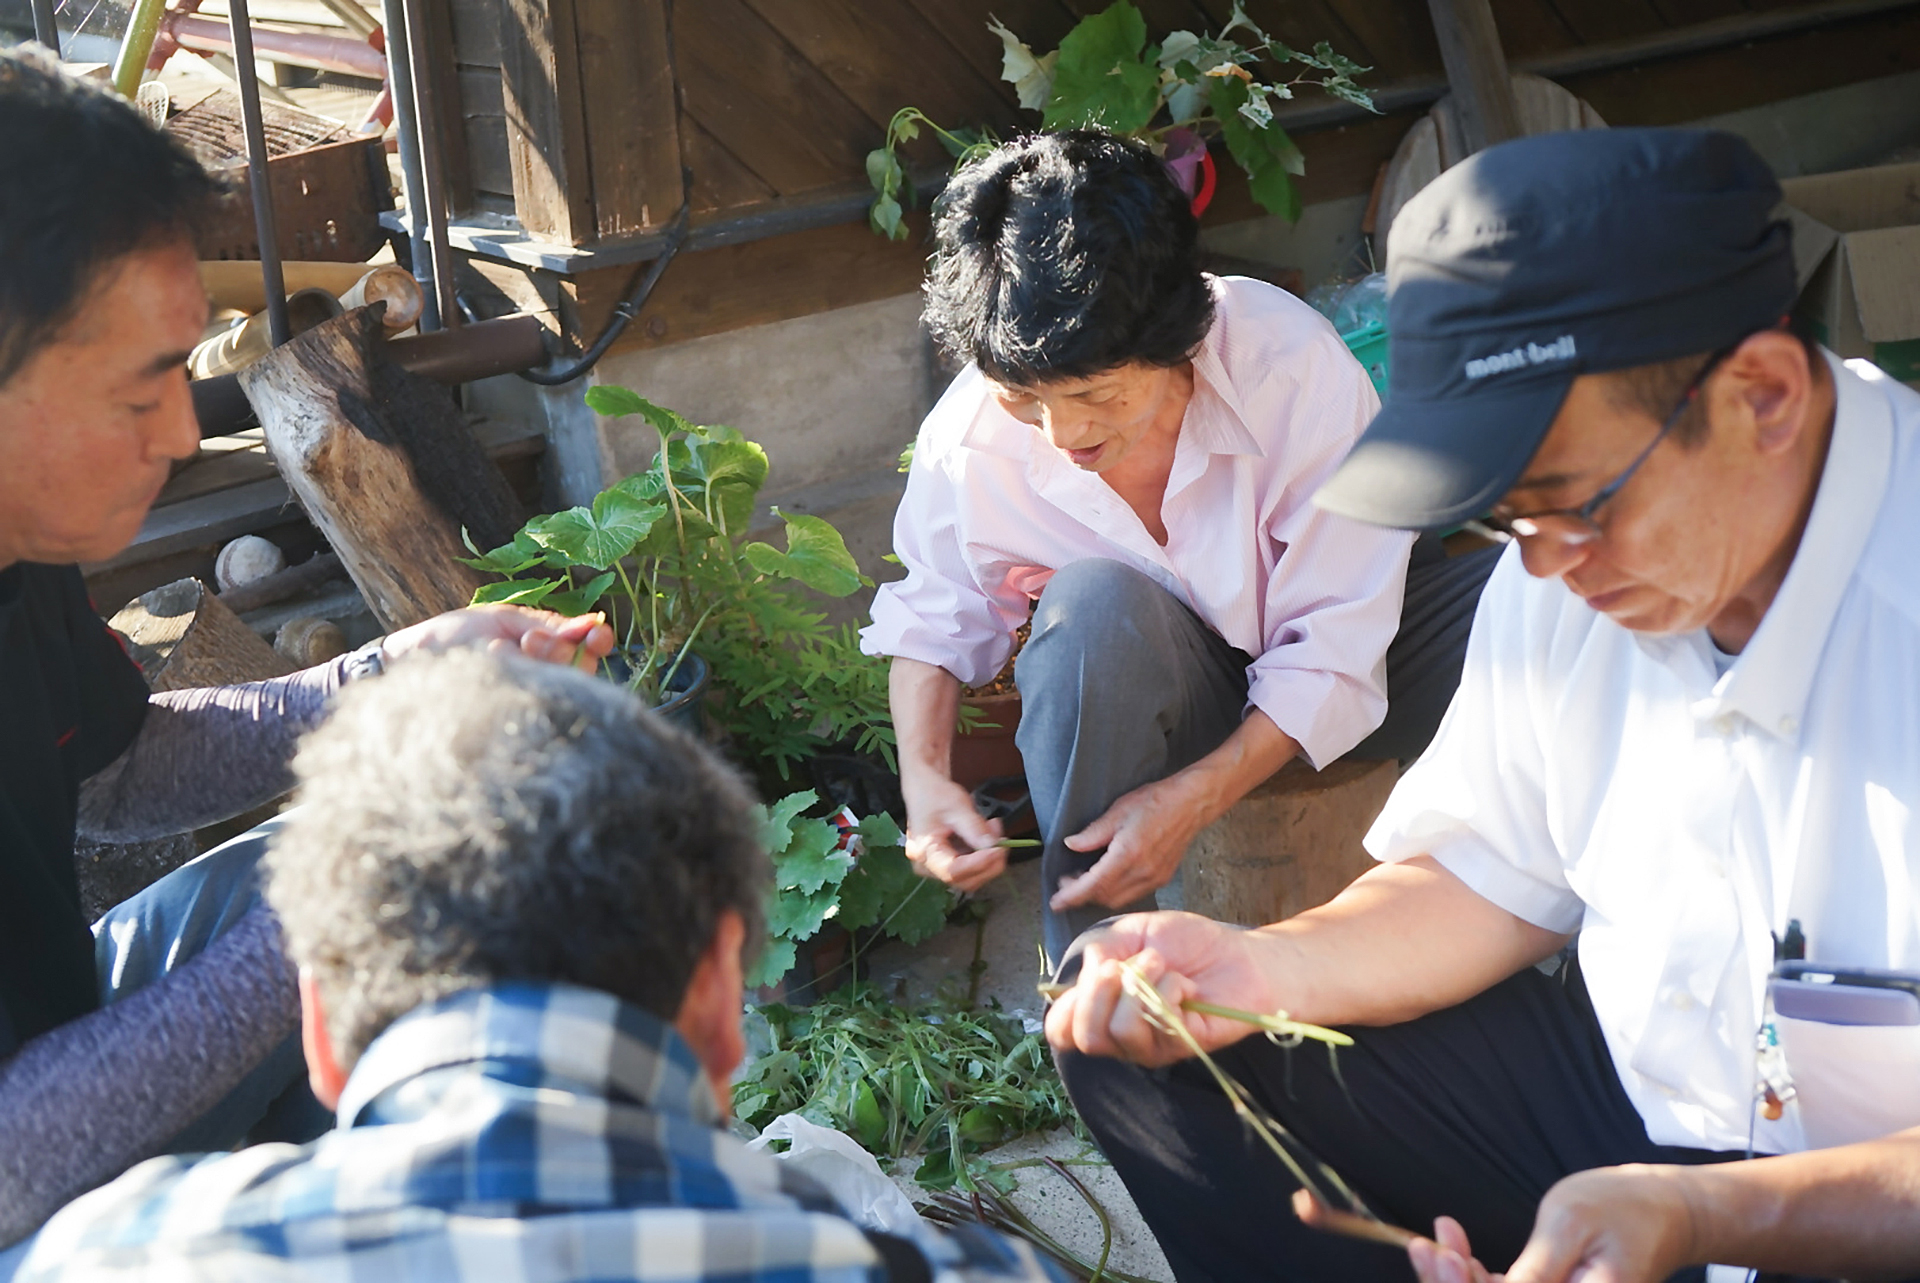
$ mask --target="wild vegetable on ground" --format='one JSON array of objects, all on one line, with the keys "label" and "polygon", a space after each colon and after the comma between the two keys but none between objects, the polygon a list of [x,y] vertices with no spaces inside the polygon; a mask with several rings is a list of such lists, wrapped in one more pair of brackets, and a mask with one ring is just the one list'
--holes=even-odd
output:
[{"label": "wild vegetable on ground", "polygon": [[801,1009],[771,1003],[758,1008],[771,1046],[756,1058],[733,1090],[735,1112],[756,1128],[789,1111],[851,1135],[888,1165],[908,1169],[925,1189],[974,1188],[992,1176],[973,1156],[1025,1134],[1078,1124],[1042,1036],[996,1007],[981,1009],[946,1001],[900,1007],[883,999],[869,984],[850,985]]}]

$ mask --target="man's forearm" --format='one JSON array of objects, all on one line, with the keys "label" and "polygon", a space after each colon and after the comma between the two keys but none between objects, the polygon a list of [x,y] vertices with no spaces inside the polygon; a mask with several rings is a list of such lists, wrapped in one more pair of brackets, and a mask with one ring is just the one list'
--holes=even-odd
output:
[{"label": "man's forearm", "polygon": [[1690,1261],[1748,1266],[1771,1272],[1857,1279],[1910,1277],[1920,1272],[1920,1128],[1871,1142],[1757,1160],[1680,1169],[1676,1174],[1693,1215],[1695,1239]]},{"label": "man's forearm", "polygon": [[298,1008],[293,970],[283,958],[277,921],[264,906],[257,907],[200,955],[156,983],[121,1000],[38,1036],[0,1066],[0,1247],[31,1232],[59,1206],[162,1150],[171,1139],[216,1103],[298,1027]]},{"label": "man's forearm", "polygon": [[291,759],[299,736],[319,723],[329,699],[343,682],[344,661],[339,660],[280,678],[234,686],[166,692],[152,697],[145,724],[125,753],[82,786],[79,831],[88,839],[106,842],[146,841],[220,822],[269,802],[292,788]]},{"label": "man's forearm", "polygon": [[1325,1025],[1385,1025],[1403,1022],[1465,1001],[1522,968],[1552,955],[1568,938],[1522,920],[1479,895],[1429,856],[1372,868],[1328,904],[1252,933],[1265,973],[1272,977],[1274,1003],[1297,1019]]}]

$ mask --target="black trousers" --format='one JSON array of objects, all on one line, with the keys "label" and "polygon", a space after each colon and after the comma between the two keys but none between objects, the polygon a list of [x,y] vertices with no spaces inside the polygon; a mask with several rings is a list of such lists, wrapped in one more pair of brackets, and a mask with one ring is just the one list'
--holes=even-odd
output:
[{"label": "black trousers", "polygon": [[[1464,1225],[1477,1255],[1490,1269],[1505,1270],[1526,1243],[1538,1202],[1558,1179],[1584,1169],[1633,1162],[1700,1163],[1740,1156],[1654,1145],[1620,1084],[1574,965],[1551,978],[1530,967],[1466,1003],[1397,1026],[1351,1030],[1357,1045],[1339,1051],[1337,1077],[1326,1048],[1313,1044],[1286,1051],[1255,1035],[1217,1055],[1215,1060],[1384,1219],[1430,1236],[1436,1215],[1452,1215]],[[1182,1283],[1243,1283],[1248,1280],[1411,1280],[1413,1274],[1402,1251],[1307,1230],[1288,1206],[1296,1182],[1235,1116],[1203,1067],[1191,1062],[1151,1072],[1112,1059],[1066,1053],[1057,1061],[1073,1101],[1130,1190]],[[1703,1279],[1697,1268],[1675,1278]]]},{"label": "black trousers", "polygon": [[[1031,635],[1015,666],[1023,707],[1017,739],[1043,836],[1042,883],[1049,890],[1091,866],[1101,853],[1072,851],[1063,841],[1106,811],[1116,798],[1146,783],[1165,778],[1213,751],[1240,725],[1245,711],[1249,656],[1228,643],[1153,579],[1119,562],[1091,558],[1060,568],[1039,599]],[[1492,547],[1449,559],[1438,540],[1421,539],[1411,556],[1400,626],[1385,656],[1389,706],[1384,723],[1349,754],[1357,758],[1410,760],[1426,750],[1457,688],[1478,597],[1502,550]],[[1043,938],[1049,959],[1058,960],[1076,935],[1112,911],[1096,904],[1058,914],[1043,905]],[[1150,897],[1127,908],[1153,909]]]}]

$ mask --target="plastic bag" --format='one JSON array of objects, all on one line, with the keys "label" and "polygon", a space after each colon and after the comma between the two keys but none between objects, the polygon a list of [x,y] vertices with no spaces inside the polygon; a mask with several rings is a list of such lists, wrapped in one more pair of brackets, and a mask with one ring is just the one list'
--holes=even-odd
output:
[{"label": "plastic bag", "polygon": [[795,1112],[775,1118],[756,1139],[748,1142],[748,1149],[761,1150],[777,1139],[791,1141],[790,1149],[775,1156],[806,1174],[832,1193],[855,1222],[867,1228],[917,1240],[933,1232],[899,1188],[883,1173],[876,1159],[853,1139],[836,1130],[814,1124]]}]

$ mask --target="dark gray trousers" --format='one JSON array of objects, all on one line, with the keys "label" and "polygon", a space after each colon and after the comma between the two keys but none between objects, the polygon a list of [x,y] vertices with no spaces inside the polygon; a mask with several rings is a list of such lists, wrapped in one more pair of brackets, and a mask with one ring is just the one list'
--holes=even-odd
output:
[{"label": "dark gray trousers", "polygon": [[[1117,910],[1095,904],[1057,915],[1044,905],[1062,879],[1085,871],[1100,854],[1071,851],[1062,840],[1098,818],[1114,800],[1133,789],[1175,773],[1217,748],[1241,724],[1250,656],[1232,646],[1152,579],[1115,561],[1090,559],[1058,569],[1040,598],[1014,674],[1023,702],[1017,739],[1042,836],[1043,934],[1049,962],[1057,962],[1076,935]],[[1349,756],[1410,761],[1425,750],[1457,687],[1475,606],[1500,549],[1486,549],[1449,559],[1434,540],[1422,539],[1410,566],[1401,626],[1386,655],[1389,707],[1385,722]],[[1125,911],[1154,908],[1151,897]]]}]

